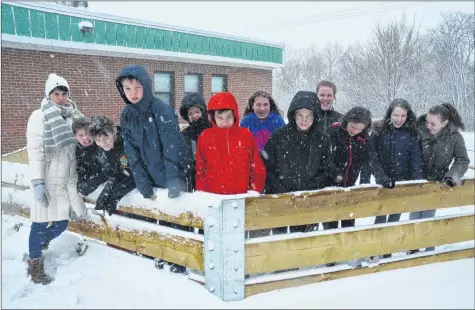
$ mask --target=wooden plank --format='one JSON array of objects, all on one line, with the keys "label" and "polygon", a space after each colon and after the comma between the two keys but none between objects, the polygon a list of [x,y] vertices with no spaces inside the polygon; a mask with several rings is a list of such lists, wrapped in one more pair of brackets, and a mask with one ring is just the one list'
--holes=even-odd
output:
[{"label": "wooden plank", "polygon": [[158,209],[140,208],[120,205],[117,210],[137,215],[139,215],[159,220],[170,222],[177,224],[199,228],[203,228],[203,224],[204,220],[200,217],[196,215],[191,212],[185,212],[175,216],[162,212]]},{"label": "wooden plank", "polygon": [[12,162],[15,163],[19,163],[28,165],[30,163],[29,162],[27,153],[26,148],[21,150],[5,155],[2,156],[2,161]]},{"label": "wooden plank", "polygon": [[[68,230],[82,235],[109,243],[122,248],[158,258],[197,270],[203,271],[204,267],[203,242],[172,235],[162,234],[156,232],[140,231],[122,231],[115,227],[109,228],[105,225],[94,223],[90,221],[69,221]],[[31,210],[18,204],[2,203],[2,211],[7,214],[18,215],[29,218]]]},{"label": "wooden plank", "polygon": [[471,258],[475,257],[475,253],[473,249],[466,250],[461,250],[423,257],[420,257],[401,261],[382,263],[377,266],[371,268],[367,267],[358,269],[345,270],[322,274],[308,276],[297,278],[271,282],[247,285],[245,287],[245,296],[248,297],[257,294],[271,291],[281,289],[303,285],[325,281],[373,273],[390,270],[406,268],[428,264],[448,261],[460,259]]},{"label": "wooden plank", "polygon": [[70,221],[68,230],[78,233],[82,235],[106,242],[122,248],[158,258],[197,270],[203,271],[204,267],[203,242],[178,236],[140,230],[128,231],[120,230],[116,227],[109,227],[89,221]]},{"label": "wooden plank", "polygon": [[395,213],[401,213],[453,207],[474,204],[474,179],[465,180],[465,185],[454,188],[450,188],[435,182],[419,184],[412,184],[398,185],[395,189],[369,188],[357,188],[350,191],[344,191],[339,189],[303,194],[297,197],[292,194],[266,195],[256,198],[246,198],[246,230],[260,229],[325,222],[336,220],[367,217]]},{"label": "wooden plank", "polygon": [[423,222],[404,224],[404,222],[393,226],[387,226],[376,228],[298,238],[259,243],[251,243],[246,245],[246,274],[253,274],[322,264],[372,256],[452,243],[473,240],[475,232],[474,224],[475,218],[474,214],[457,217],[431,220]]}]

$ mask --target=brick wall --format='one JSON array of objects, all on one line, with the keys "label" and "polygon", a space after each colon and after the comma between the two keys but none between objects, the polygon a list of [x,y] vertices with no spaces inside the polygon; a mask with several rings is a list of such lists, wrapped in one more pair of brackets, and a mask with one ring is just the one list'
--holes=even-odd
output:
[{"label": "brick wall", "polygon": [[[26,127],[29,116],[35,109],[39,108],[41,100],[45,97],[44,86],[49,73],[53,72],[66,78],[70,86],[71,92],[71,99],[76,102],[81,112],[87,116],[102,113],[110,117],[117,123],[124,104],[115,86],[115,78],[121,68],[129,64],[139,64],[144,65],[153,78],[153,71],[174,71],[175,108],[178,113],[184,93],[184,73],[201,73],[203,78],[203,95],[207,102],[211,96],[211,74],[227,74],[228,91],[234,94],[239,104],[240,114],[242,115],[247,101],[253,92],[260,89],[272,92],[272,71],[265,70],[193,64],[101,56],[80,55],[64,53],[33,51],[6,48],[2,48],[1,61],[1,104],[1,154],[7,153],[26,146]],[[179,117],[180,122],[185,122]]]}]

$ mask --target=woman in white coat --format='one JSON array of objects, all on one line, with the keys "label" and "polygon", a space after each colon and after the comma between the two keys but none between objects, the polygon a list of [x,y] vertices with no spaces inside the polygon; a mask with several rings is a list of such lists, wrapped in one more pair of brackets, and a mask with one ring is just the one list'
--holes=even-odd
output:
[{"label": "woman in white coat", "polygon": [[[85,214],[86,210],[84,202],[77,192],[77,179],[75,150],[76,142],[71,125],[74,119],[84,116],[78,110],[76,104],[69,99],[69,85],[64,78],[53,73],[48,76],[45,86],[45,97],[41,104],[41,108],[33,111],[28,121],[27,130],[27,148],[32,188],[34,198],[31,207],[31,214],[30,218],[32,222],[29,239],[28,273],[34,283],[49,284],[53,279],[46,275],[44,269],[44,258],[42,250],[47,248],[50,241],[59,236],[68,227],[70,207],[78,217]],[[52,223],[48,227],[48,222]]]}]

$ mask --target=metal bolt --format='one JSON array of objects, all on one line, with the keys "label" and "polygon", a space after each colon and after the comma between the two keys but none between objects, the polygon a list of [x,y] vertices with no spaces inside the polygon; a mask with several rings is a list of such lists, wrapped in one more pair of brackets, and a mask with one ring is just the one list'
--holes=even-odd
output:
[{"label": "metal bolt", "polygon": [[237,228],[238,227],[238,223],[236,221],[233,225],[234,228]]},{"label": "metal bolt", "polygon": [[209,290],[210,292],[214,292],[215,288],[214,287],[210,287]]},{"label": "metal bolt", "polygon": [[234,287],[233,289],[234,293],[237,294],[239,293],[237,291]]},{"label": "metal bolt", "polygon": [[232,201],[232,205],[234,209],[237,209],[238,208],[238,204],[234,201],[233,203]]},{"label": "metal bolt", "polygon": [[238,253],[238,249],[235,249],[234,252],[237,253]]},{"label": "metal bolt", "polygon": [[209,266],[210,269],[213,270],[215,266],[213,265],[215,264],[210,263]]},{"label": "metal bolt", "polygon": [[213,227],[215,225],[213,223],[209,223],[208,225],[209,227]]},{"label": "metal bolt", "polygon": [[234,271],[238,272],[236,271],[238,271],[238,267],[234,267]]}]

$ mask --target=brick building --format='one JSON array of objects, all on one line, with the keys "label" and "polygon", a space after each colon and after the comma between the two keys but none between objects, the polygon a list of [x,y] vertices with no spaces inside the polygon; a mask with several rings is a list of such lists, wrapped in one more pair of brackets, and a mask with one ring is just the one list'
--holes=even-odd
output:
[{"label": "brick building", "polygon": [[208,101],[214,92],[228,91],[234,94],[240,106],[241,116],[248,99],[255,90],[261,89],[272,92],[272,69],[282,67],[283,45],[254,41],[244,38],[225,36],[220,34],[91,12],[87,10],[37,2],[2,2],[1,96],[1,152],[4,154],[26,146],[26,126],[30,113],[39,107],[44,95],[44,85],[49,73],[54,72],[66,78],[71,88],[71,98],[85,115],[104,113],[118,123],[120,112],[124,105],[115,87],[115,78],[121,68],[129,64],[140,64],[146,67],[154,83],[154,94],[179,110],[183,96],[188,92],[200,91]]}]

